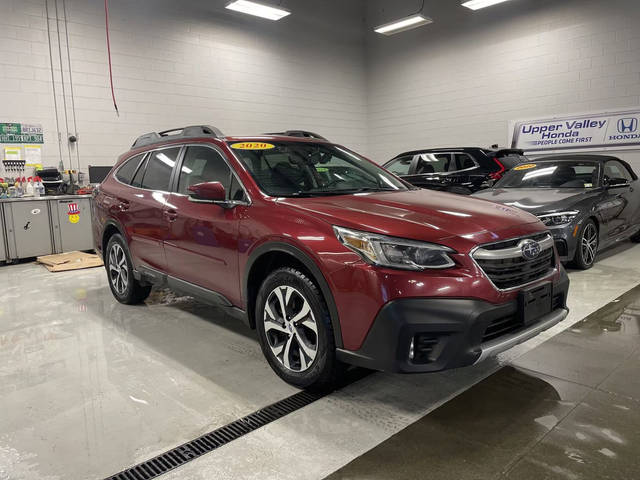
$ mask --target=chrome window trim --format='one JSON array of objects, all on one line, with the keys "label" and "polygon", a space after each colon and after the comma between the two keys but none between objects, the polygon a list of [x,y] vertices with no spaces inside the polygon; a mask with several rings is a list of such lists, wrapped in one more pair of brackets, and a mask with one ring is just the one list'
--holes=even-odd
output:
[{"label": "chrome window trim", "polygon": [[174,166],[170,179],[169,190],[155,190],[131,185],[120,181],[115,174],[128,160],[138,155],[143,154],[143,159],[134,173],[134,177],[138,170],[147,159],[148,156],[154,152],[170,148],[180,148],[176,162],[181,168],[183,158],[186,151],[186,147],[191,146],[204,146],[212,149],[220,154],[239,184],[248,200],[247,202],[237,201],[232,201],[236,205],[242,205],[249,206],[252,204],[252,200],[246,188],[233,167],[229,162],[222,149],[207,143],[179,143],[158,148],[150,149],[146,151],[132,155],[122,162],[122,165],[116,169],[112,175],[114,180],[120,184],[137,190],[141,190],[151,192],[159,192],[179,195],[184,196],[188,195],[177,192],[177,184],[174,189],[173,182],[174,171],[177,176],[179,181],[179,173]]},{"label": "chrome window trim", "polygon": [[[489,243],[476,246],[470,251],[469,255],[472,261],[481,273],[497,291],[506,293],[521,289],[539,282],[547,280],[553,276],[558,272],[557,262],[557,256],[554,249],[554,255],[553,253],[555,261],[554,266],[547,275],[521,285],[504,289],[497,287],[488,275],[483,270],[474,257],[474,254],[480,249],[484,247],[510,241],[519,239],[522,240],[530,239],[537,234],[533,234],[520,237],[514,237],[512,238]],[[548,237],[541,241],[545,241],[550,238],[552,242],[552,249],[555,243],[550,232],[546,232]],[[508,249],[504,249],[499,251],[510,250]],[[518,247],[509,247],[513,249]],[[501,257],[492,257],[495,259]],[[510,258],[508,257],[502,257],[505,258]],[[510,257],[514,258],[518,257]]]},{"label": "chrome window trim", "polygon": [[417,160],[421,155],[430,154],[446,154],[450,155],[450,162],[455,162],[455,154],[463,154],[467,155],[471,159],[475,166],[463,169],[443,172],[437,172],[422,174],[413,174],[416,175],[433,175],[446,176],[472,170],[480,166],[475,157],[467,152],[457,151],[453,151],[433,152],[426,152],[420,153],[415,155],[417,165]]}]

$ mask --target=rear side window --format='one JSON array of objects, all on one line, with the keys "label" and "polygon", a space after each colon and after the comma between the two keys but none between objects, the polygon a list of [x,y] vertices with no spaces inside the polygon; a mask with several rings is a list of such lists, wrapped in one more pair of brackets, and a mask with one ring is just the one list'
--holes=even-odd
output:
[{"label": "rear side window", "polygon": [[140,162],[144,156],[144,154],[140,154],[133,157],[125,161],[122,165],[117,171],[115,175],[117,179],[121,182],[126,184],[130,184],[138,166]]},{"label": "rear side window", "polygon": [[472,157],[465,153],[456,153],[454,154],[456,169],[459,170],[463,170],[476,167],[476,165]]},{"label": "rear side window", "polygon": [[180,151],[180,147],[176,147],[159,150],[152,152],[146,164],[144,175],[142,178],[141,187],[147,189],[152,190],[169,191],[169,187],[171,175],[174,166],[178,155]]},{"label": "rear side window", "polygon": [[412,155],[401,157],[389,163],[385,168],[392,173],[396,175],[408,175],[409,173],[413,157]]},{"label": "rear side window", "polygon": [[415,174],[419,174],[442,173],[450,171],[451,167],[451,157],[450,153],[438,154],[425,153],[420,155],[417,162]]}]

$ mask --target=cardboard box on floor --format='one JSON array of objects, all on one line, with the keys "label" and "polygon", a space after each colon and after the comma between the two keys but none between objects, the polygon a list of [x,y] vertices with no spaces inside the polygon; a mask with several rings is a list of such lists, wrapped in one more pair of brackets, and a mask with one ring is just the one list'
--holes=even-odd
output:
[{"label": "cardboard box on floor", "polygon": [[103,264],[101,257],[95,254],[86,253],[78,251],[71,252],[37,257],[37,261],[42,264],[51,272],[55,272],[75,270],[102,266]]}]

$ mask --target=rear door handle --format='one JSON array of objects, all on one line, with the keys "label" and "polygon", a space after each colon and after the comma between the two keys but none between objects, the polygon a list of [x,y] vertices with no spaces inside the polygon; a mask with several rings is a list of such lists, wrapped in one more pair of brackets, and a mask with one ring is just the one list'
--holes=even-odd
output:
[{"label": "rear door handle", "polygon": [[176,211],[172,209],[169,209],[164,211],[164,215],[167,219],[168,221],[172,222],[176,220],[178,215]]}]

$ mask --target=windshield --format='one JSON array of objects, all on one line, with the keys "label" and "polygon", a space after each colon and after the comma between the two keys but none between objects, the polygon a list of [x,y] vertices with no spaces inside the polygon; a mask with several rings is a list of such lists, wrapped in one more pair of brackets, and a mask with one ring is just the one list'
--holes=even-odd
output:
[{"label": "windshield", "polygon": [[250,172],[261,189],[268,195],[285,197],[294,196],[313,196],[346,194],[363,192],[408,190],[407,185],[380,167],[343,148],[328,144],[285,142],[230,142],[229,145]]},{"label": "windshield", "polygon": [[530,163],[517,166],[511,170],[499,181],[495,184],[495,188],[582,188],[586,189],[599,187],[599,171],[597,163],[581,162],[562,162],[554,163],[548,162]]}]

